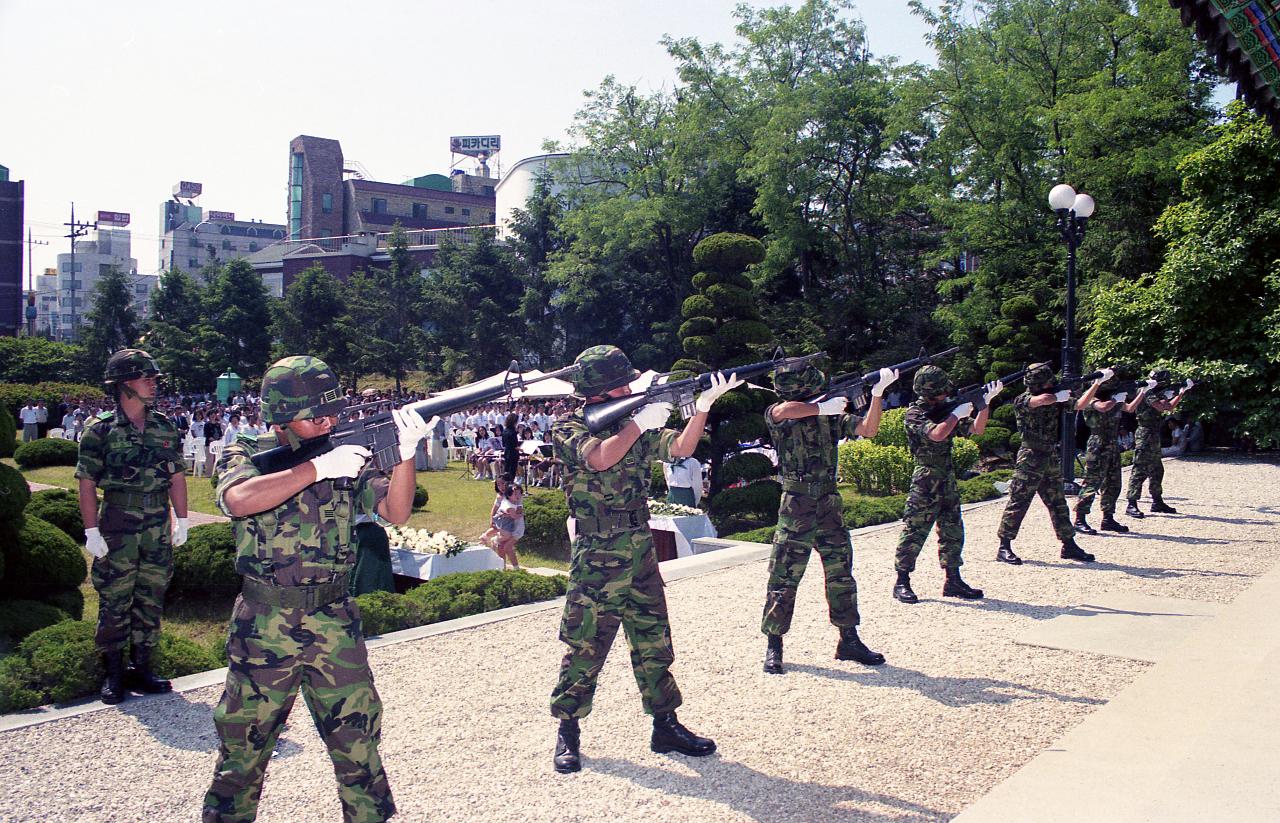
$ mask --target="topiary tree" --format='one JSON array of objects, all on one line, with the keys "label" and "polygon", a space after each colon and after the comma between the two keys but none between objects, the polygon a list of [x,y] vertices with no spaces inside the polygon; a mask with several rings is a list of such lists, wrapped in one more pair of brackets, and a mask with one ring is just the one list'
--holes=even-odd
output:
[{"label": "topiary tree", "polygon": [[12,456],[16,445],[16,420],[6,407],[0,405],[0,458]]},{"label": "topiary tree", "polygon": [[5,575],[0,584],[0,593],[44,600],[48,598],[39,595],[59,590],[78,588],[87,576],[87,568],[84,556],[77,544],[60,529],[36,517],[25,516],[20,519],[14,540],[2,546],[5,557]]},{"label": "topiary tree", "polygon": [[68,613],[50,604],[31,600],[15,599],[13,600],[0,600],[0,635],[7,637],[12,641],[19,641],[38,630],[71,618]]},{"label": "topiary tree", "polygon": [[235,571],[236,545],[231,523],[201,524],[191,529],[188,541],[180,550],[174,552],[174,573],[168,589],[169,602],[179,598],[204,599],[214,597],[233,597],[241,585],[240,575]]},{"label": "topiary tree", "polygon": [[27,482],[20,472],[7,464],[0,463],[0,527],[9,524],[15,524],[30,501],[31,493]]},{"label": "topiary tree", "polygon": [[76,442],[59,438],[42,438],[21,444],[14,452],[14,460],[23,470],[47,466],[75,466],[78,458],[78,446]]},{"label": "topiary tree", "polygon": [[76,496],[68,490],[59,488],[36,491],[24,510],[25,515],[38,518],[54,525],[82,546],[86,541],[83,524]]},{"label": "topiary tree", "polygon": [[[740,365],[760,359],[760,353],[773,343],[773,335],[756,307],[752,281],[743,273],[747,267],[764,260],[765,248],[759,240],[742,234],[720,233],[705,238],[694,247],[693,258],[700,270],[691,280],[697,293],[687,298],[682,306],[683,323],[678,332],[687,358],[676,361],[672,369],[702,372]],[[713,500],[730,483],[756,481],[773,475],[773,465],[765,466],[753,459],[741,464],[740,443],[756,441],[768,436],[762,413],[772,400],[770,392],[741,389],[723,397],[713,408],[707,424],[709,443],[702,456],[709,465],[710,496]],[[741,507],[767,505],[772,494],[737,495],[734,504],[717,506],[709,499],[708,509],[717,512],[732,510],[732,517],[748,520],[776,518],[776,500],[772,512]]]}]

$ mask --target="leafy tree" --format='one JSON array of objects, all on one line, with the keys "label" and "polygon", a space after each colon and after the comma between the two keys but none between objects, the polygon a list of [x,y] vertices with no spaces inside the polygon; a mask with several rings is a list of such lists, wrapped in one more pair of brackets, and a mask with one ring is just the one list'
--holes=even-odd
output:
[{"label": "leafy tree", "polygon": [[139,332],[139,320],[133,305],[133,292],[131,276],[112,265],[96,282],[93,294],[93,306],[85,315],[85,323],[80,332],[80,344],[85,350],[90,372],[101,374],[111,353],[118,350],[136,344]]},{"label": "leafy tree", "polygon": [[192,277],[179,269],[175,268],[161,275],[157,288],[152,294],[147,329],[141,342],[167,376],[169,384],[182,391],[202,391],[212,387],[217,372],[199,345],[199,327],[202,315],[202,290]]},{"label": "leafy tree", "polygon": [[397,221],[388,240],[389,264],[387,268],[373,268],[348,280],[346,299],[351,315],[351,328],[360,330],[352,340],[351,360],[358,373],[380,372],[393,375],[396,389],[399,394],[405,373],[423,361],[425,336],[421,326],[425,310],[425,298],[421,268],[408,252],[408,240],[402,225]]},{"label": "leafy tree", "polygon": [[208,272],[211,276],[203,298],[203,320],[197,328],[197,345],[207,365],[217,373],[230,368],[247,381],[260,376],[267,368],[271,345],[271,311],[268,294],[260,276],[245,260],[238,259]]},{"label": "leafy tree", "polygon": [[1127,362],[1172,368],[1177,373],[1212,382],[1188,395],[1182,409],[1210,418],[1220,414],[1240,437],[1266,447],[1280,446],[1280,421],[1275,412],[1275,391],[1280,382],[1280,142],[1262,119],[1238,101],[1228,108],[1229,120],[1212,131],[1216,139],[1178,164],[1184,201],[1167,207],[1155,229],[1168,248],[1164,263],[1154,275],[1114,284],[1100,293],[1086,350],[1094,362]]},{"label": "leafy tree", "polygon": [[552,307],[552,290],[546,277],[547,266],[552,255],[564,249],[566,244],[560,225],[564,215],[564,200],[554,192],[554,170],[544,168],[535,179],[534,190],[523,209],[516,209],[511,220],[509,246],[520,263],[523,288],[519,311],[523,325],[522,344],[527,366],[546,366],[573,354],[565,351],[562,331],[557,327],[556,314]]},{"label": "leafy tree", "polygon": [[73,383],[78,382],[97,382],[102,374],[85,373],[83,366],[84,352],[79,346],[38,337],[0,337],[0,382],[33,384],[46,381]]},{"label": "leafy tree", "polygon": [[342,284],[321,265],[317,264],[302,271],[286,290],[276,310],[273,330],[276,340],[273,355],[276,359],[293,354],[305,354],[318,357],[340,374],[352,372],[351,351],[352,328],[343,294]]}]

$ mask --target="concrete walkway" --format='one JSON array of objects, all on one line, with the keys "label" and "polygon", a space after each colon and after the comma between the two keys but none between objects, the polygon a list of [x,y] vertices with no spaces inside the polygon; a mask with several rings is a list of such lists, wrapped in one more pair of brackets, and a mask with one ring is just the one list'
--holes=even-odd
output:
[{"label": "concrete walkway", "polygon": [[[1012,802],[1001,822],[1050,819],[1044,808],[1070,808],[1076,820],[1145,819],[1118,817],[1091,802],[1081,787],[1121,792],[1122,786],[1160,798],[1150,819],[1179,819],[1167,810],[1231,810],[1234,819],[1276,819],[1280,809],[1265,787],[1237,784],[1239,775],[1259,780],[1276,770],[1263,749],[1274,742],[1274,700],[1261,689],[1275,682],[1274,650],[1245,654],[1250,635],[1271,630],[1249,603],[1274,600],[1280,508],[1274,507],[1280,465],[1232,460],[1176,460],[1167,466],[1166,490],[1182,514],[1144,519],[1135,533],[1081,539],[1101,560],[1092,567],[1059,561],[1047,516],[1033,507],[1016,547],[1028,562],[1019,568],[993,563],[999,504],[966,512],[966,578],[988,596],[973,603],[938,597],[943,577],[926,550],[913,579],[923,602],[910,608],[892,600],[894,525],[858,535],[855,558],[863,638],[885,653],[889,664],[875,669],[832,660],[836,631],[827,622],[819,563],[810,563],[787,641],[788,674],[774,677],[759,671],[764,644],[758,630],[768,564],[759,548],[747,547],[688,559],[711,564],[681,577],[679,566],[665,567],[677,660],[673,671],[686,698],[679,714],[693,729],[717,738],[717,755],[700,760],[658,755],[648,751],[646,723],[620,637],[602,674],[594,712],[582,725],[585,768],[580,775],[555,775],[550,764],[554,725],[546,703],[564,647],[557,639],[559,611],[553,604],[496,623],[437,628],[410,640],[376,646],[369,656],[385,706],[381,749],[402,816],[398,820],[942,821],[994,799],[1058,747],[1079,752],[1093,765],[1050,768],[1059,786]],[[216,682],[180,694],[123,705],[0,733],[0,820],[196,820],[217,750],[210,714],[221,692]],[[300,705],[272,758],[258,820],[327,821],[340,818],[331,769],[309,718]],[[1124,756],[1104,760],[1105,744],[1077,745],[1074,736],[1124,704],[1172,706],[1157,715],[1177,715],[1196,735],[1183,739],[1144,730],[1135,720]],[[1162,633],[1169,648],[1184,649],[1219,624],[1241,638],[1238,652],[1219,639],[1181,655],[1194,671],[1162,673],[1168,654],[1154,664],[1117,653],[1145,623]],[[1106,622],[1130,637],[1117,645],[1107,630],[1075,649],[1052,637],[1030,646],[1030,632],[1061,617]],[[1235,756],[1199,759],[1191,745],[1238,740]],[[1130,596],[1162,608],[1121,608]],[[1200,627],[1170,628],[1171,620],[1203,621]]]}]

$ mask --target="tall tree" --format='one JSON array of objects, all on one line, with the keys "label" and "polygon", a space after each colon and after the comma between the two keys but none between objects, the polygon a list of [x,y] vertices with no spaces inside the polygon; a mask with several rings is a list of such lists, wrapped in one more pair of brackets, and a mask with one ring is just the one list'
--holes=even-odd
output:
[{"label": "tall tree", "polygon": [[142,343],[168,377],[169,384],[182,391],[204,391],[212,387],[217,373],[200,347],[197,329],[202,315],[202,291],[193,278],[181,270],[175,268],[161,275],[157,289],[152,293],[149,317]]},{"label": "tall tree", "polygon": [[349,280],[346,294],[354,328],[360,332],[352,342],[352,361],[361,373],[377,372],[393,375],[398,394],[405,372],[422,364],[425,338],[422,325],[425,309],[425,297],[421,268],[409,254],[407,237],[401,224],[397,221],[388,240],[389,265],[385,268],[374,268]]},{"label": "tall tree", "polygon": [[198,344],[204,355],[206,364],[217,372],[230,368],[246,380],[257,378],[265,371],[271,348],[271,310],[268,293],[260,277],[245,260],[239,259],[215,269],[205,269],[210,276],[209,284],[204,291],[203,320],[197,328]]},{"label": "tall tree", "polygon": [[272,329],[276,339],[273,356],[278,358],[293,354],[303,354],[318,357],[340,374],[349,374],[353,371],[351,349],[352,327],[343,293],[342,284],[321,265],[317,264],[302,271],[286,290],[277,308]]},{"label": "tall tree", "polygon": [[98,278],[93,293],[93,306],[85,315],[85,324],[80,331],[80,343],[88,357],[91,371],[99,374],[105,367],[106,361],[112,352],[136,344],[139,332],[139,322],[137,313],[133,306],[134,292],[132,278],[114,265]]},{"label": "tall tree", "polygon": [[535,180],[534,189],[523,209],[516,209],[510,224],[509,246],[518,260],[522,285],[519,313],[523,324],[522,351],[527,366],[544,366],[573,355],[565,353],[563,331],[558,328],[552,302],[553,292],[545,274],[551,257],[565,248],[566,239],[560,225],[564,215],[564,200],[554,191],[554,173],[564,174],[566,169],[542,169]]}]

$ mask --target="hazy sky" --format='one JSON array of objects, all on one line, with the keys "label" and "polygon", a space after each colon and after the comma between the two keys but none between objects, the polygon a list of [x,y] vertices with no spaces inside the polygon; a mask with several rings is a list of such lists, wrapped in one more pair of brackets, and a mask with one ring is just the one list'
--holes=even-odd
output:
[{"label": "hazy sky", "polygon": [[[79,220],[92,220],[98,210],[129,212],[139,273],[158,270],[159,208],[179,179],[203,182],[202,206],[254,219],[285,223],[288,141],[299,133],[339,139],[346,159],[361,161],[376,180],[400,182],[412,176],[448,170],[450,135],[501,134],[503,166],[540,151],[544,138],[562,139],[587,90],[609,75],[651,90],[674,81],[673,63],[658,42],[664,34],[729,44],[733,39],[732,0],[667,0],[572,2],[565,0],[474,0],[470,3],[394,0],[368,4],[309,0],[205,3],[0,0],[0,163],[26,183],[26,223],[48,246],[36,247],[33,260],[37,275],[69,249],[65,226],[74,199]],[[858,5],[873,53],[930,63],[924,25],[907,11],[905,0],[862,0]]]}]

